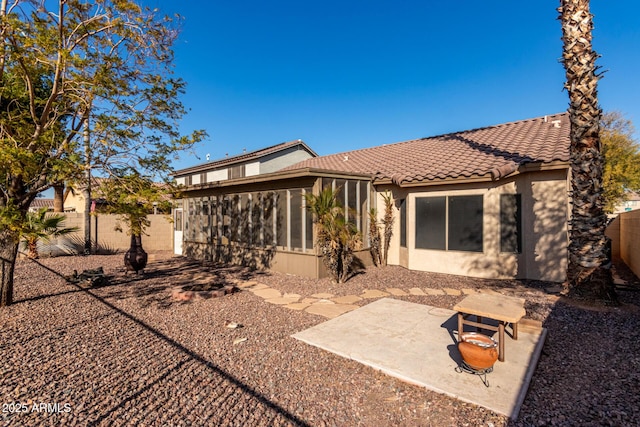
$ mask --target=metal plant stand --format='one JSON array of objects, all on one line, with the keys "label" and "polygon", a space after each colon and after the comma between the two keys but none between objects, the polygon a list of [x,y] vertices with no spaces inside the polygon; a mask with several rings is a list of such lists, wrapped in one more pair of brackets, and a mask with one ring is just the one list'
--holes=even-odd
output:
[{"label": "metal plant stand", "polygon": [[488,387],[490,385],[487,379],[487,374],[493,372],[493,366],[485,369],[480,369],[480,370],[473,368],[468,365],[463,361],[454,370],[459,373],[465,372],[471,374],[479,376],[485,386]]}]

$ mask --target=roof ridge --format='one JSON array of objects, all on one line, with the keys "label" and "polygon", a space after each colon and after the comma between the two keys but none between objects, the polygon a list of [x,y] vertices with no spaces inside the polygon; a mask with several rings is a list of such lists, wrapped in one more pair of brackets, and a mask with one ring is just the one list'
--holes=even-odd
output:
[{"label": "roof ridge", "polygon": [[336,153],[305,160],[282,169],[287,170],[306,167],[348,172],[373,174],[380,180],[388,179],[397,184],[422,182],[443,179],[476,176],[484,176],[494,180],[499,179],[512,173],[520,166],[533,162],[549,163],[555,161],[568,161],[569,130],[567,113],[554,114],[438,135]]},{"label": "roof ridge", "polygon": [[550,117],[569,115],[567,111],[566,112],[558,113],[547,115],[531,118],[518,120],[510,122],[484,126],[465,130],[452,132],[407,140],[389,143],[352,150],[336,153],[329,154],[321,157],[325,157],[345,155],[356,152],[365,152],[369,150],[376,150],[382,147],[391,146],[398,146],[402,144],[406,144],[421,141],[436,139],[474,132],[491,128],[497,128],[521,124],[527,122],[541,120]]}]

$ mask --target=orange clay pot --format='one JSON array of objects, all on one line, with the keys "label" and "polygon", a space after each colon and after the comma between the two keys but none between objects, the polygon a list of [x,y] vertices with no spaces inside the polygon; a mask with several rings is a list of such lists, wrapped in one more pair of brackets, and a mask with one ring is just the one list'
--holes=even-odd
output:
[{"label": "orange clay pot", "polygon": [[482,370],[491,368],[498,358],[497,342],[490,337],[476,332],[468,332],[460,334],[460,341],[458,344],[459,351],[465,363],[470,367],[477,370]]}]

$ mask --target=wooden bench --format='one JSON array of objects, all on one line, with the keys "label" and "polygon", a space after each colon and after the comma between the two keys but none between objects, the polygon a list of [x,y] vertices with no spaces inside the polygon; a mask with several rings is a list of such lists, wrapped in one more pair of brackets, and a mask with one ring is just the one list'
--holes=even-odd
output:
[{"label": "wooden bench", "polygon": [[[465,325],[469,325],[484,329],[495,331],[499,332],[499,360],[503,362],[505,358],[504,339],[505,325],[510,324],[512,329],[512,336],[514,340],[518,340],[518,323],[526,313],[524,306],[525,299],[500,295],[486,294],[479,293],[467,296],[459,303],[455,305],[453,309],[458,312],[458,341]],[[498,326],[490,325],[482,322],[483,317],[498,321]],[[467,320],[470,315],[475,316],[476,321]]]}]

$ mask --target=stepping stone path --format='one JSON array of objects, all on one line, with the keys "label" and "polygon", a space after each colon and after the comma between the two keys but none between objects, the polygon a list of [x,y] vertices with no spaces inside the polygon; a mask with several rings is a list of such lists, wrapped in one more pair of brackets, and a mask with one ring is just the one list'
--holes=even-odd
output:
[{"label": "stepping stone path", "polygon": [[249,291],[265,300],[265,302],[281,306],[294,311],[303,311],[329,318],[333,318],[361,307],[357,303],[364,300],[382,298],[390,296],[453,296],[470,295],[480,293],[495,295],[503,295],[499,292],[489,288],[476,289],[466,288],[462,289],[446,288],[439,289],[431,288],[411,288],[407,290],[396,288],[388,288],[384,291],[376,289],[366,289],[359,295],[336,296],[330,293],[317,293],[307,297],[298,294],[290,293],[283,294],[278,290],[254,281],[239,282],[235,285],[240,289]]},{"label": "stepping stone path", "polygon": [[365,289],[361,295],[359,296],[362,298],[368,299],[379,298],[385,297],[391,295],[388,293],[383,291],[377,290],[375,290]]},{"label": "stepping stone path", "polygon": [[407,292],[401,289],[397,288],[387,288],[386,291],[390,294],[396,296],[404,296],[408,295]]}]

